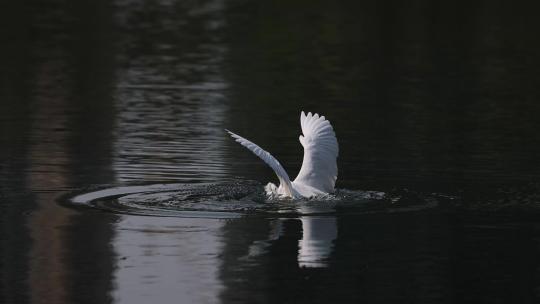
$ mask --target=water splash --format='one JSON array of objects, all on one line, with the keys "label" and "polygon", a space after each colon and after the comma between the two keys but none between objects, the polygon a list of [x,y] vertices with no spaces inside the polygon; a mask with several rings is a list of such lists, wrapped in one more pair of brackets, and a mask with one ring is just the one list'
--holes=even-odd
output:
[{"label": "water splash", "polygon": [[432,208],[438,205],[437,200],[432,197],[426,197],[407,190],[394,191],[390,193],[370,191],[338,189],[335,193],[308,199],[280,199],[273,197],[268,197],[265,193],[263,185],[257,182],[243,180],[219,183],[175,184],[160,184],[114,187],[107,188],[81,193],[71,197],[67,200],[70,205],[90,207],[117,213],[156,216],[194,217],[215,218],[235,218],[246,215],[272,217],[291,217],[345,213],[399,212]]}]

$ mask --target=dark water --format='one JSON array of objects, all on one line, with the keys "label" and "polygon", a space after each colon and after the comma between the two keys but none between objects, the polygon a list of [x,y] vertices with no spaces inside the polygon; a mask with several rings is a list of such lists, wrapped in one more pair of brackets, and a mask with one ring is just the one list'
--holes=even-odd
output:
[{"label": "dark water", "polygon": [[[540,22],[537,3],[397,1],[137,1],[133,0],[93,1],[48,0],[44,1],[7,1],[0,5],[0,138],[0,303],[536,303],[540,302],[540,96]],[[223,128],[231,129],[268,149],[294,178],[301,164],[299,111],[321,112],[333,123],[340,144],[338,192],[326,201],[268,202],[261,193],[264,183],[276,180],[269,168],[225,135]]]}]

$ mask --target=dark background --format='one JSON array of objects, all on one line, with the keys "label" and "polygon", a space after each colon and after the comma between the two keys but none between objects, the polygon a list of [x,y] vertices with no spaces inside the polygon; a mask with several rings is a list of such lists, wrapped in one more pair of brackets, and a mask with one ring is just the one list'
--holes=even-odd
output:
[{"label": "dark background", "polygon": [[[386,191],[404,190],[455,195],[463,199],[449,210],[387,214],[337,216],[338,237],[327,268],[308,269],[297,266],[297,243],[303,232],[299,220],[285,221],[282,237],[269,243],[269,249],[248,263],[239,258],[254,241],[265,239],[272,224],[265,220],[232,220],[202,235],[219,235],[219,254],[210,255],[218,283],[209,283],[186,272],[182,278],[196,286],[189,295],[173,287],[163,294],[143,279],[144,296],[134,298],[142,303],[155,302],[297,303],[304,302],[433,303],[538,303],[540,293],[538,205],[539,201],[540,103],[540,8],[536,1],[447,1],[156,1],[3,1],[0,8],[0,303],[106,303],[126,300],[120,274],[122,222],[138,229],[131,243],[145,245],[144,230],[152,220],[92,210],[72,210],[56,203],[60,195],[94,186],[168,182],[192,183],[213,182],[239,177],[264,182],[275,178],[261,162],[226,137],[225,127],[258,143],[278,158],[293,178],[301,164],[299,111],[320,112],[332,122],[340,144],[338,188]],[[181,256],[172,262],[160,258],[159,249],[154,257],[180,276],[175,267],[202,262]],[[163,234],[167,240],[194,235],[184,228]],[[186,223],[204,229],[221,221]],[[155,270],[159,287],[169,278]],[[183,249],[198,245],[178,240]],[[132,262],[136,270],[145,263]],[[152,225],[163,226],[157,217]],[[214,294],[208,286],[219,286]]]}]

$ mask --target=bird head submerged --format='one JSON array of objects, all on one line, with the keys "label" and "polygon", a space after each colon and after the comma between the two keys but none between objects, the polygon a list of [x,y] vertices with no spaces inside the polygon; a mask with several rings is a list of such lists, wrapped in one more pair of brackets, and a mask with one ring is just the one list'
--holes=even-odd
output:
[{"label": "bird head submerged", "polygon": [[265,188],[267,194],[273,196],[299,198],[304,197],[311,197],[333,193],[338,172],[337,165],[337,159],[339,151],[338,143],[333,128],[328,120],[323,116],[309,112],[307,115],[302,111],[300,117],[300,122],[302,133],[299,137],[299,140],[304,149],[303,163],[298,175],[292,182],[287,173],[276,158],[252,142],[236,134],[226,130],[236,141],[251,151],[260,158],[273,169],[280,182],[279,187],[270,182]]}]

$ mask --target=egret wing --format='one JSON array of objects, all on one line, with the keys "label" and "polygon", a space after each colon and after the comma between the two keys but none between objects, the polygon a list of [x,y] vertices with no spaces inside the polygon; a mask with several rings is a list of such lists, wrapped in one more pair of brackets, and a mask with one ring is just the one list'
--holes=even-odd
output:
[{"label": "egret wing", "polygon": [[237,142],[248,149],[261,159],[268,165],[273,169],[279,180],[281,185],[285,191],[286,195],[292,196],[293,194],[292,187],[290,179],[288,175],[282,166],[277,159],[273,157],[270,153],[264,150],[257,145],[250,141],[228,130],[226,130],[235,140]]},{"label": "egret wing", "polygon": [[300,119],[303,136],[301,134],[299,139],[304,149],[304,156],[302,166],[299,173],[294,182],[303,184],[328,193],[334,190],[338,172],[337,167],[337,158],[339,151],[338,143],[333,128],[330,123],[324,116],[314,115],[310,112],[307,115],[302,111]]}]

